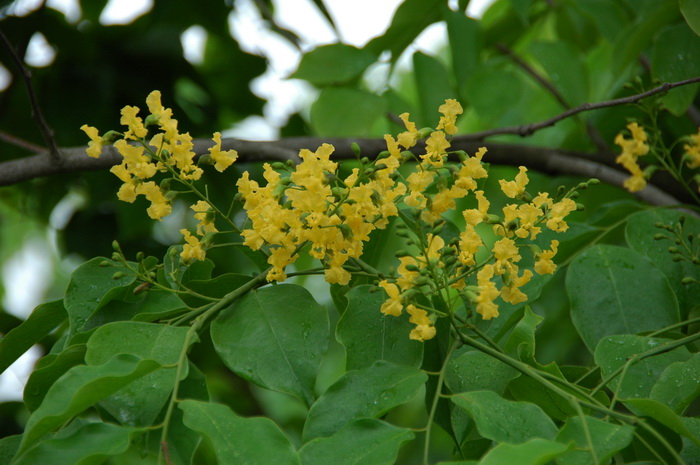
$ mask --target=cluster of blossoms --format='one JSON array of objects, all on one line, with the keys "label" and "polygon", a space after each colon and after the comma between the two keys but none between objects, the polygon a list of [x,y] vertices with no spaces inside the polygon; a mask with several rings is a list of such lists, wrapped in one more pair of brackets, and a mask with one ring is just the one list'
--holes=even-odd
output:
[{"label": "cluster of blossoms", "polygon": [[[178,121],[172,118],[172,109],[162,107],[160,91],[154,91],[145,99],[150,113],[144,120],[138,116],[139,108],[128,105],[122,109],[120,123],[128,128],[122,133],[111,131],[101,136],[96,128],[84,125],[80,128],[91,138],[86,154],[97,159],[101,155],[103,147],[117,139],[112,145],[123,157],[122,163],[110,169],[123,183],[116,196],[121,200],[132,204],[139,195],[144,195],[150,203],[147,212],[150,218],[160,220],[172,212],[172,200],[177,193],[170,191],[171,180],[175,179],[186,183],[200,179],[204,171],[196,163],[192,137],[187,133],[182,134],[177,131]],[[200,239],[208,233],[216,232],[212,205],[206,200],[200,200],[190,207],[199,223],[197,227],[197,237],[185,229],[180,230],[185,240],[182,255],[183,261],[204,260],[205,253]],[[209,160],[219,172],[222,172],[238,159],[235,150],[221,151],[221,134],[217,132],[213,135],[214,146],[209,149]],[[153,179],[157,173],[167,173],[171,175],[158,185]],[[156,126],[158,131],[147,140],[150,126]]]},{"label": "cluster of blossoms", "polygon": [[[472,157],[461,151],[450,152],[451,136],[457,132],[456,119],[463,109],[457,101],[449,99],[438,109],[442,116],[436,128],[417,129],[407,112],[399,116],[406,129],[395,137],[385,134],[386,149],[373,162],[363,157],[348,176],[341,175],[336,162],[330,160],[335,147],[324,143],[314,151],[300,150],[300,164],[264,163],[264,186],[252,179],[247,171],[236,182],[248,219],[240,232],[246,246],[254,250],[265,249],[270,267],[266,277],[269,282],[286,280],[286,270],[304,251],[322,263],[326,282],[344,285],[350,283],[353,273],[369,273],[379,278],[378,284],[389,296],[380,309],[385,315],[400,316],[405,308],[415,326],[409,337],[422,342],[435,336],[434,320],[454,310],[455,304],[442,305],[440,311],[425,303],[434,298],[448,299],[455,294],[471,304],[484,320],[499,316],[497,298],[515,305],[528,299],[521,288],[531,280],[534,271],[519,268],[521,247],[531,248],[535,255],[534,273],[551,274],[557,269],[552,260],[560,243],[553,239],[545,251],[532,242],[544,228],[557,232],[567,231],[566,216],[578,207],[569,194],[554,200],[545,192],[534,197],[526,191],[529,180],[524,166],[512,181],[500,180],[501,191],[516,202],[505,205],[500,216],[489,212],[490,202],[476,183],[489,175],[482,161],[487,149],[481,148]],[[195,234],[181,229],[185,242],[181,256],[184,262],[204,259],[207,237],[217,232],[214,220],[220,213],[192,184],[204,173],[195,161],[192,138],[179,132],[171,110],[162,106],[157,90],[146,98],[150,114],[142,121],[138,108],[127,106],[122,111],[121,123],[128,127],[125,133],[110,132],[101,137],[96,129],[86,125],[82,127],[91,140],[87,153],[99,157],[104,144],[112,143],[124,160],[110,170],[123,182],[117,198],[130,203],[143,194],[151,203],[147,210],[150,217],[159,220],[171,212],[171,201],[178,192],[169,190],[173,180],[183,183],[186,192],[196,192],[201,199],[190,206],[198,223]],[[387,228],[392,217],[402,217],[397,226],[399,235],[406,237],[414,252],[399,252],[400,266],[387,278],[362,262],[364,244],[374,230]],[[444,213],[456,209],[456,201],[470,196],[476,200],[476,207],[462,211],[466,226],[458,235],[443,237]],[[221,135],[215,132],[208,157],[202,157],[222,172],[237,159],[236,151],[221,151]],[[477,230],[484,225],[490,225],[497,240],[488,247]],[[153,179],[158,172],[170,174],[158,185]],[[448,161],[449,154],[460,158],[456,165]],[[418,142],[424,140],[425,153],[419,153]],[[150,125],[156,129],[147,141]],[[399,169],[410,161],[410,169]]]},{"label": "cluster of blossoms", "polygon": [[632,137],[628,139],[620,132],[613,141],[622,148],[622,153],[617,157],[615,161],[625,167],[632,175],[624,181],[624,187],[631,192],[636,192],[646,188],[646,178],[638,163],[638,157],[646,155],[649,151],[649,146],[647,143],[647,136],[643,128],[639,126],[636,122],[631,122],[627,127]]},{"label": "cluster of blossoms", "polygon": [[[423,296],[446,296],[450,287],[475,304],[476,310],[485,320],[499,316],[496,298],[514,304],[526,301],[528,297],[519,289],[529,282],[534,273],[530,270],[519,271],[518,262],[522,259],[518,248],[524,245],[536,251],[535,273],[552,274],[557,267],[552,260],[557,251],[558,241],[552,239],[548,250],[543,251],[532,243],[522,244],[525,239],[534,240],[544,227],[557,232],[567,231],[568,226],[563,219],[578,207],[568,196],[555,202],[547,193],[540,193],[534,198],[525,190],[529,181],[526,168],[522,166],[513,181],[499,180],[503,193],[508,197],[522,202],[505,205],[500,216],[489,214],[490,203],[482,190],[477,190],[477,180],[487,178],[488,173],[481,161],[487,149],[482,148],[472,157],[457,153],[461,160],[458,166],[447,166],[449,142],[446,136],[455,133],[454,118],[462,111],[457,101],[449,100],[439,110],[443,114],[437,131],[431,132],[426,141],[426,153],[419,156],[420,161],[416,170],[407,177],[408,192],[402,202],[412,210],[417,222],[424,225],[413,229],[409,244],[417,246],[420,252],[416,254],[402,253],[396,276],[379,282],[389,297],[380,309],[384,314],[399,316],[405,308],[410,315],[410,321],[416,325],[410,335],[411,339],[426,340],[435,336],[434,320],[441,312],[426,305]],[[466,197],[471,191],[477,202],[477,208],[464,210],[465,230],[447,243],[439,233],[442,228],[442,213],[456,207],[455,200]],[[398,144],[410,149],[419,135],[406,113],[400,117],[405,123],[407,131],[399,135]],[[494,234],[499,238],[489,249],[476,229],[481,223],[492,225]],[[386,136],[389,152],[396,151],[395,144],[390,136]],[[476,285],[469,285],[469,280],[476,274]],[[480,260],[476,257],[482,250],[486,259]],[[434,183],[437,189],[428,189]],[[502,283],[499,289],[496,277]],[[404,238],[411,236],[403,231]]]},{"label": "cluster of blossoms", "polygon": [[683,148],[685,153],[684,158],[686,160],[686,164],[688,168],[693,169],[700,168],[700,128],[698,128],[698,133],[688,136],[689,142],[690,143],[684,144]]}]

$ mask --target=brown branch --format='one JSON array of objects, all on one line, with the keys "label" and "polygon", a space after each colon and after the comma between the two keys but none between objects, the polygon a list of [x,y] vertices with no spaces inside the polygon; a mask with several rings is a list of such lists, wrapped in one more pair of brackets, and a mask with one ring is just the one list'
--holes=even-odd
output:
[{"label": "brown branch", "polygon": [[[503,44],[497,43],[496,46],[499,50],[507,55],[529,75],[550,93],[564,109],[570,109],[571,105],[554,85],[553,83],[548,80],[533,68],[515,52]],[[589,136],[600,152],[609,154],[610,150],[604,139],[595,127],[587,119],[584,123],[588,132]]]},{"label": "brown branch", "polygon": [[45,150],[45,148],[3,131],[0,131],[0,139],[8,143],[16,146],[26,150],[30,152],[41,152]]},{"label": "brown branch", "polygon": [[482,140],[488,137],[499,135],[511,134],[523,137],[527,137],[542,129],[553,126],[558,122],[575,115],[583,112],[625,104],[636,103],[648,97],[658,94],[666,92],[674,88],[700,82],[700,77],[693,78],[671,83],[664,83],[653,89],[637,94],[626,97],[595,103],[585,103],[565,111],[555,116],[540,122],[483,131],[462,136],[458,136],[466,140]]},{"label": "brown branch", "polygon": [[[489,163],[516,166],[527,164],[528,168],[548,174],[568,175],[593,178],[621,187],[628,175],[595,160],[595,155],[554,149],[501,143],[489,143],[486,158]],[[349,146],[357,141],[363,154],[373,156],[386,149],[386,142],[382,139],[327,138],[298,137],[272,141],[249,141],[227,138],[222,141],[222,150],[235,149],[239,154],[239,163],[250,162],[298,160],[298,151],[303,148],[314,150],[323,143],[333,144],[336,149],[333,155],[333,159],[352,159],[356,157]],[[122,158],[112,146],[106,146],[98,160],[85,155],[85,147],[63,148],[63,163],[59,165],[51,162],[46,153],[6,162],[0,164],[0,186],[9,185],[36,178],[76,172],[103,170],[122,162]],[[651,185],[637,195],[639,199],[654,205],[671,205],[681,203],[667,192],[673,192],[674,186],[672,182],[662,189]],[[475,153],[483,144],[476,141],[454,139],[451,149]],[[197,154],[205,154],[213,142],[209,139],[196,139],[194,149]],[[415,148],[417,153],[424,149],[424,145],[420,144]]]},{"label": "brown branch", "polygon": [[60,152],[55,140],[53,132],[48,124],[38,103],[33,87],[31,79],[31,73],[22,60],[4,33],[0,29],[0,40],[10,55],[23,79],[29,97],[31,109],[31,113],[49,149],[49,155],[54,163],[60,163]]}]

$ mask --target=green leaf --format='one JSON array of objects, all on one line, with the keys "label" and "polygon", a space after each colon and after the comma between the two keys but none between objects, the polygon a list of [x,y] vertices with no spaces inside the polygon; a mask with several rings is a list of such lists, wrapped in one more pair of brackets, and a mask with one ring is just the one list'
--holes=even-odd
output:
[{"label": "green leaf", "polygon": [[410,367],[397,365],[386,361],[378,361],[368,367],[347,372],[322,395],[311,407],[304,428],[302,437],[304,442],[320,437],[331,436],[355,419],[364,418],[374,418],[382,415],[397,406],[407,402],[413,398],[427,379],[427,375],[420,370]]},{"label": "green leaf", "polygon": [[[619,373],[608,386],[621,398],[634,398],[649,397],[652,389],[663,372],[671,363],[686,361],[689,357],[689,351],[684,347],[679,347],[673,350],[648,357],[630,365],[624,373],[622,384],[618,387],[620,377]],[[630,357],[656,348],[661,344],[674,342],[666,339],[646,337],[626,334],[606,337],[600,340],[594,354],[595,361],[600,367],[604,378],[610,375],[616,370],[624,365]]]},{"label": "green leaf", "polygon": [[[143,359],[153,360],[162,365],[172,365],[177,363],[185,345],[189,328],[138,322],[115,322],[99,327],[87,342],[87,352],[84,359],[88,365],[100,365],[111,359],[114,354],[131,354]],[[100,402],[100,405],[123,424],[135,426],[146,426],[151,425],[168,399],[176,381],[176,366],[154,371],[131,383]]]},{"label": "green leaf", "polygon": [[139,295],[133,295],[138,283],[133,283],[129,287],[112,289],[105,297],[104,302],[89,318],[83,329],[86,330],[101,326],[114,321],[132,320],[143,321],[154,321],[186,310],[185,303],[176,295],[172,292],[152,289],[144,292]]},{"label": "green leaf", "polygon": [[[231,273],[227,273],[212,279],[199,279],[186,282],[187,288],[196,292],[199,294],[215,298],[221,298],[230,292],[244,285],[250,281],[251,277],[246,275]],[[203,305],[210,302],[188,294],[182,297],[192,307]]]},{"label": "green leaf", "polygon": [[48,391],[53,384],[57,380],[71,368],[77,365],[84,364],[84,357],[86,350],[86,344],[76,344],[68,347],[57,354],[49,354],[40,359],[36,367],[29,377],[25,386],[23,397],[25,404],[30,411],[34,411],[39,407]]},{"label": "green leaf", "polygon": [[319,136],[350,137],[362,137],[371,135],[371,131],[377,120],[385,114],[385,100],[378,96],[363,90],[347,87],[329,87],[322,90],[318,98],[313,104],[310,112],[311,124]]},{"label": "green leaf", "polygon": [[675,323],[679,321],[677,300],[665,277],[652,263],[633,251],[625,248],[606,245],[595,245],[577,256],[571,264],[566,277],[566,288],[571,304],[571,315],[573,323],[587,347],[592,352],[598,342],[606,336],[617,334],[632,334],[661,328]]},{"label": "green leaf", "polygon": [[325,465],[329,464],[340,465],[391,465],[395,463],[401,444],[414,438],[414,434],[411,430],[394,426],[379,420],[371,419],[359,419],[349,424],[330,437],[326,438],[317,438],[305,444],[299,451],[302,463],[306,465]]},{"label": "green leaf", "polygon": [[116,356],[106,363],[98,366],[77,366],[72,368],[54,383],[47,393],[41,405],[28,419],[20,449],[22,451],[26,450],[45,434],[62,425],[71,418],[135,380],[157,369],[160,365],[152,360],[142,360],[132,355],[121,354]]},{"label": "green leaf", "polygon": [[500,444],[486,454],[478,465],[499,465],[508,464],[529,465],[543,465],[548,463],[570,449],[571,447],[555,441],[538,438],[534,438],[524,443],[515,445],[511,444]]},{"label": "green leaf", "polygon": [[[525,92],[525,83],[516,74],[491,62],[483,65],[476,70],[467,81],[461,83],[460,94],[468,96],[469,102],[485,125],[498,122],[509,112],[520,103]],[[497,96],[507,96],[507,98],[493,98]]]},{"label": "green leaf", "polygon": [[553,421],[538,407],[532,403],[509,401],[491,391],[473,391],[454,395],[451,399],[458,406],[467,411],[475,422],[480,435],[497,442],[506,442],[510,444],[520,444],[534,438],[541,438],[554,439],[557,433],[557,429]]},{"label": "green leaf", "polygon": [[18,326],[11,330],[0,339],[0,373],[4,372],[7,368],[11,365],[23,354],[35,344],[39,342],[66,319],[66,312],[63,305],[63,301],[57,300],[40,305],[34,309],[27,319]]},{"label": "green leaf", "polygon": [[682,284],[683,277],[688,276],[700,279],[700,268],[688,262],[673,262],[673,255],[667,250],[672,246],[676,245],[670,240],[654,240],[654,235],[662,233],[668,236],[671,234],[653,226],[658,222],[676,228],[680,227],[680,219],[685,215],[684,234],[700,235],[700,220],[694,217],[672,209],[652,209],[635,213],[628,218],[625,234],[626,241],[633,250],[648,257],[658,269],[664,273],[679,302],[681,319],[685,319],[697,301],[696,295],[700,295],[700,284],[694,283],[687,285]]},{"label": "green leaf", "polygon": [[681,417],[668,407],[652,399],[640,398],[635,398],[631,399],[623,399],[623,402],[634,407],[643,414],[652,418],[675,432],[693,441],[696,445],[700,446],[700,437],[696,435],[687,428]]},{"label": "green leaf", "polygon": [[134,437],[143,430],[102,423],[93,423],[73,422],[78,424],[80,428],[75,428],[73,424],[68,428],[57,433],[51,438],[40,442],[22,454],[12,465],[21,465],[49,464],[56,465],[87,465],[103,463],[106,458],[122,453],[128,449]]},{"label": "green leaf", "polygon": [[22,438],[22,434],[7,436],[0,439],[0,463],[5,463],[9,464],[15,455],[20,445]]},{"label": "green leaf", "polygon": [[394,317],[381,314],[380,307],[386,299],[384,292],[369,293],[371,286],[363,285],[352,288],[346,295],[349,301],[347,308],[338,322],[336,339],[346,348],[346,370],[352,370],[366,367],[378,360],[385,360],[391,362],[415,367],[419,367],[422,361],[423,345],[419,342],[410,340],[408,336],[411,326],[407,317]]},{"label": "green leaf", "polygon": [[590,18],[592,23],[598,28],[601,34],[608,42],[613,43],[617,38],[629,21],[628,16],[624,9],[619,3],[606,0],[585,0],[576,2],[576,8],[580,9],[582,13]]},{"label": "green leaf", "polygon": [[[682,438],[683,444],[683,448],[680,455],[688,465],[698,465],[700,462],[698,459],[700,456],[700,446],[685,437]],[[700,437],[700,418],[689,418],[683,417],[681,420],[689,431],[696,437]]]},{"label": "green leaf", "polygon": [[[576,449],[567,452],[557,458],[557,465],[588,465],[593,463],[590,447],[592,444],[598,464],[607,464],[612,456],[629,445],[634,437],[634,427],[627,425],[616,425],[588,416],[584,416],[585,426],[581,417],[577,416],[568,419],[557,436],[556,440],[562,443],[574,442]],[[587,439],[590,438],[590,444]]]},{"label": "green leaf", "polygon": [[578,49],[568,42],[560,41],[553,42],[534,42],[530,48],[534,56],[544,69],[551,83],[563,96],[569,106],[574,106],[588,101],[589,95],[588,73],[586,67],[585,58]]},{"label": "green leaf", "polygon": [[327,348],[329,331],[327,311],[317,303],[306,289],[295,285],[283,284],[250,292],[220,313],[212,323],[210,332],[216,351],[228,367],[241,376],[263,387],[293,395],[310,405],[314,397],[314,386],[321,360]]},{"label": "green leaf", "polygon": [[435,127],[439,118],[438,109],[440,105],[444,104],[446,99],[458,98],[450,83],[449,78],[448,71],[440,61],[433,57],[417,51],[413,56],[414,77],[415,77],[418,96],[420,102],[421,118],[417,122],[419,127],[424,126]]},{"label": "green leaf", "polygon": [[687,361],[672,363],[664,370],[651,391],[650,397],[654,400],[658,401],[669,407],[677,413],[680,414],[689,406],[692,401],[700,395],[700,353],[695,353]]},{"label": "green leaf", "polygon": [[[655,78],[663,82],[673,82],[695,77],[700,73],[700,38],[685,23],[665,28],[657,36],[652,51],[652,73]],[[700,87],[696,84],[682,86],[671,90],[661,98],[662,104],[673,114],[677,116],[683,115],[693,100]]]},{"label": "green leaf", "polygon": [[518,357],[522,361],[529,363],[534,362],[535,346],[535,331],[538,325],[542,322],[544,318],[532,312],[529,306],[526,306],[523,317],[514,327],[504,347],[505,352],[512,356]]},{"label": "green leaf", "polygon": [[[72,275],[66,291],[64,302],[70,325],[70,335],[81,331],[92,314],[104,302],[110,299],[108,292],[113,289],[126,287],[135,281],[135,276],[131,271],[115,262],[100,257],[96,257],[84,263],[75,270]],[[122,273],[121,277],[114,279],[115,273]],[[109,264],[106,266],[100,266],[104,262]]]},{"label": "green leaf", "polygon": [[696,34],[700,36],[700,4],[693,0],[679,0],[679,4],[681,12],[686,21],[688,25]]},{"label": "green leaf", "polygon": [[226,406],[221,404],[191,400],[184,400],[178,406],[184,413],[184,422],[186,426],[208,438],[212,443],[219,465],[239,465],[244,463],[248,465],[290,464],[299,465],[298,455],[288,438],[273,421],[267,418],[244,418],[237,415]]},{"label": "green leaf", "polygon": [[463,12],[456,12],[449,10],[444,10],[444,16],[446,23],[455,80],[458,84],[466,81],[477,68],[479,61],[482,48],[481,30],[479,21],[468,17]]},{"label": "green leaf", "polygon": [[297,70],[289,78],[303,79],[317,86],[344,84],[357,78],[364,72],[366,68],[376,60],[376,55],[365,49],[359,49],[350,45],[337,43],[317,47],[303,55]]},{"label": "green leaf", "polygon": [[377,56],[386,49],[392,53],[391,60],[395,63],[403,52],[418,36],[423,30],[433,23],[441,19],[441,9],[445,1],[439,0],[405,0],[398,8],[393,16],[391,24],[384,34],[370,41],[365,48]]}]

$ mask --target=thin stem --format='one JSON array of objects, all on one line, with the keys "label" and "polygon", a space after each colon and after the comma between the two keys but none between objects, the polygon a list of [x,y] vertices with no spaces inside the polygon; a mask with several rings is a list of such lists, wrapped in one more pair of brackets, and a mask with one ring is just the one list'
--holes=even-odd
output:
[{"label": "thin stem", "polygon": [[430,438],[433,421],[436,413],[438,404],[441,394],[442,387],[444,382],[444,378],[447,366],[454,351],[461,344],[459,340],[456,340],[449,349],[447,353],[442,367],[439,373],[435,392],[426,425],[425,434],[423,460],[423,465],[429,465],[429,456]]}]

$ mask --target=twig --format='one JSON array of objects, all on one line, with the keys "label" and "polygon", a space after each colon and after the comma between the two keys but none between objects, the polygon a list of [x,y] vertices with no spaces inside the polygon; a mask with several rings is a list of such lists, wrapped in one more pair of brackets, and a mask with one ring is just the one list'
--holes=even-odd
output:
[{"label": "twig", "polygon": [[37,145],[13,135],[0,130],[0,140],[2,140],[16,146],[27,150],[31,152],[41,152],[45,150],[43,147]]},{"label": "twig", "polygon": [[512,134],[527,137],[542,129],[555,125],[556,123],[579,113],[604,108],[625,104],[636,103],[648,97],[665,92],[674,88],[700,82],[700,77],[693,78],[671,83],[664,83],[653,89],[637,94],[626,97],[595,103],[585,103],[565,111],[555,116],[540,122],[483,131],[457,137],[466,140],[482,140],[488,137],[497,135]]},{"label": "twig", "polygon": [[253,0],[256,6],[265,20],[269,22],[271,29],[281,35],[294,45],[296,48],[301,50],[300,44],[301,40],[295,33],[278,25],[275,20],[272,12],[266,3],[262,0]]},{"label": "twig", "polygon": [[[506,54],[519,66],[549,92],[563,108],[570,109],[571,105],[553,84],[533,68],[517,54],[512,50],[503,44],[497,43],[496,46],[500,51]],[[604,139],[595,127],[591,123],[590,121],[586,120],[585,123],[588,133],[591,139],[601,153],[610,154],[610,150]]]},{"label": "twig", "polygon": [[53,131],[49,126],[38,103],[31,80],[31,73],[20,58],[16,51],[3,32],[0,29],[0,39],[10,55],[24,81],[30,101],[31,109],[31,113],[49,149],[49,155],[54,163],[60,163],[60,154],[59,149],[54,138]]}]

